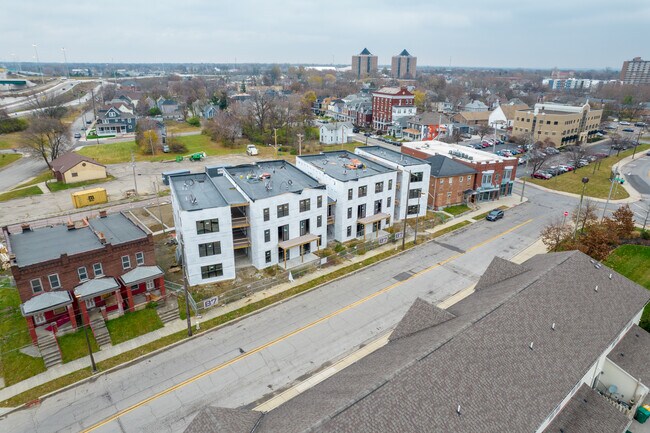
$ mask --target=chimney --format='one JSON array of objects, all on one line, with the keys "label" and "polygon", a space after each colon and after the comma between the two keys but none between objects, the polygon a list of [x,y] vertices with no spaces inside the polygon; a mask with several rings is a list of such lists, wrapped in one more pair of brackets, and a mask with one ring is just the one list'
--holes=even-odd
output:
[{"label": "chimney", "polygon": [[98,232],[97,234],[100,242],[102,244],[106,244],[106,239],[103,233],[102,232]]},{"label": "chimney", "polygon": [[107,216],[107,211],[105,210],[100,210],[99,213],[99,217],[102,218],[106,218]]},{"label": "chimney", "polygon": [[75,225],[70,218],[67,223],[67,229],[70,231],[75,229]]},{"label": "chimney", "polygon": [[29,223],[24,223],[20,225],[23,232],[31,231],[31,228]]}]

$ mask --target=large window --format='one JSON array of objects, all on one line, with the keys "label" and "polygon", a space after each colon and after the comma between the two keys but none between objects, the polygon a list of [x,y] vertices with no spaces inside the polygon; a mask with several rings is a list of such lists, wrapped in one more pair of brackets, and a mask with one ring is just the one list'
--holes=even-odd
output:
[{"label": "large window", "polygon": [[392,190],[393,181],[394,180],[390,179],[388,181],[388,190]]},{"label": "large window", "polygon": [[376,200],[374,204],[374,214],[377,214],[381,212],[382,210],[382,200]]},{"label": "large window", "polygon": [[352,207],[349,207],[347,210],[347,217],[348,219],[352,218]]},{"label": "large window", "polygon": [[289,205],[290,204],[286,203],[277,206],[277,216],[278,218],[288,216],[289,214]]},{"label": "large window", "polygon": [[407,211],[408,215],[414,215],[419,213],[419,205],[410,205],[412,206],[408,206]]},{"label": "large window", "polygon": [[417,172],[415,173],[411,173],[410,176],[410,182],[419,182],[423,180],[423,172]]},{"label": "large window", "polygon": [[199,251],[199,256],[202,257],[210,256],[214,255],[221,254],[220,241],[205,243],[198,245]]},{"label": "large window", "polygon": [[219,223],[218,219],[212,219],[208,220],[198,221],[196,223],[197,230],[197,234],[203,234],[208,233],[219,232]]},{"label": "large window", "polygon": [[409,199],[414,199],[420,197],[421,193],[421,189],[412,189],[410,190],[409,191]]},{"label": "large window", "polygon": [[376,183],[375,184],[375,193],[379,193],[383,192],[384,188],[384,182],[378,182]]},{"label": "large window", "polygon": [[136,265],[139,266],[143,265],[145,264],[144,253],[142,252],[136,252],[135,256],[136,260]]},{"label": "large window", "polygon": [[32,292],[35,294],[42,292],[43,290],[42,284],[40,278],[36,278],[38,279],[33,279],[30,281]]},{"label": "large window", "polygon": [[84,266],[77,268],[78,275],[80,282],[82,282],[88,279],[88,274],[87,270],[85,266]]},{"label": "large window", "polygon": [[317,199],[317,208],[321,208],[323,204],[323,196],[318,196]]},{"label": "large window", "polygon": [[366,217],[366,204],[360,204],[362,205],[358,205],[357,216],[358,218],[362,218]]},{"label": "large window", "polygon": [[96,263],[94,264],[93,265],[93,270],[95,277],[103,276],[103,268],[101,263]]},{"label": "large window", "polygon": [[318,215],[320,216],[317,216],[317,227],[322,227],[322,216]]},{"label": "large window", "polygon": [[219,277],[223,275],[223,268],[222,264],[214,264],[212,265],[203,266],[202,265],[201,270],[202,279],[205,279]]},{"label": "large window", "polygon": [[272,254],[270,250],[265,252],[265,263],[271,263],[272,259]]},{"label": "large window", "polygon": [[122,265],[123,269],[129,269],[131,266],[130,257],[127,255],[121,257]]},{"label": "large window", "polygon": [[349,189],[348,190],[348,200],[352,200],[353,196],[353,189],[351,188]]},{"label": "large window", "polygon": [[310,199],[303,199],[305,200],[300,200],[299,204],[299,208],[300,212],[305,212],[310,210]]},{"label": "large window", "polygon": [[270,209],[268,208],[264,208],[263,211],[263,220],[265,221],[269,221],[270,219]]},{"label": "large window", "polygon": [[386,200],[386,207],[389,208],[391,207],[392,202],[391,197],[388,197]]},{"label": "large window", "polygon": [[348,226],[346,230],[346,234],[348,237],[351,236],[352,232],[352,226]]},{"label": "large window", "polygon": [[51,274],[53,275],[49,275],[48,278],[51,289],[53,289],[53,290],[61,288],[60,280],[58,274]]},{"label": "large window", "polygon": [[367,196],[367,186],[362,186],[358,187],[358,197],[363,197]]},{"label": "large window", "polygon": [[482,176],[482,185],[491,185],[492,183],[492,173],[483,173]]},{"label": "large window", "polygon": [[280,242],[289,240],[289,225],[278,226],[278,241]]},{"label": "large window", "polygon": [[264,232],[264,242],[270,242],[270,229],[266,229]]}]

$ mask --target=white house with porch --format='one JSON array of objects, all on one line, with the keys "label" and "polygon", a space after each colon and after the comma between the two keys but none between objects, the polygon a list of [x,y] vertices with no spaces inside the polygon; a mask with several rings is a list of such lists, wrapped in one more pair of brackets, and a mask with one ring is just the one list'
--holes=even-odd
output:
[{"label": "white house with porch", "polygon": [[320,135],[319,142],[327,145],[347,143],[349,140],[349,136],[353,135],[353,125],[348,122],[336,122],[332,123],[322,124],[320,128]]},{"label": "white house with porch", "polygon": [[328,235],[341,242],[357,238],[367,240],[377,238],[384,229],[392,225],[394,212],[397,170],[347,151],[332,151],[316,155],[300,156],[295,159],[298,168],[327,186],[327,194],[335,202],[330,211],[333,218]]}]

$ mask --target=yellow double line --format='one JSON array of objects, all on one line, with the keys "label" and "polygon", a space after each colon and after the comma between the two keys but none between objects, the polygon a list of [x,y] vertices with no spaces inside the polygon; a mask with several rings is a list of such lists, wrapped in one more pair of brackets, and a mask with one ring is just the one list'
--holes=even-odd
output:
[{"label": "yellow double line", "polygon": [[501,237],[506,235],[531,222],[534,219],[530,219],[471,247],[463,253],[458,253],[421,271],[414,274],[405,280],[397,282],[337,310],[331,313],[264,344],[239,355],[232,359],[209,369],[145,399],[127,408],[120,410],[115,414],[91,426],[83,431],[84,433],[93,431],[115,420],[132,411],[172,392],[213,373],[221,370],[278,343],[313,327],[332,318],[358,306],[399,286],[412,279],[432,270],[448,263],[467,253],[475,250]]}]

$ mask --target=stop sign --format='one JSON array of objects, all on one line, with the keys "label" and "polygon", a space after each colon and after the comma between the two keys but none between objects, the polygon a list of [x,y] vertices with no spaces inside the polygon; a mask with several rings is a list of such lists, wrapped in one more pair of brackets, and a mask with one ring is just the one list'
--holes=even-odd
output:
[{"label": "stop sign", "polygon": [[565,217],[569,215],[568,211],[565,211],[564,214]]}]

